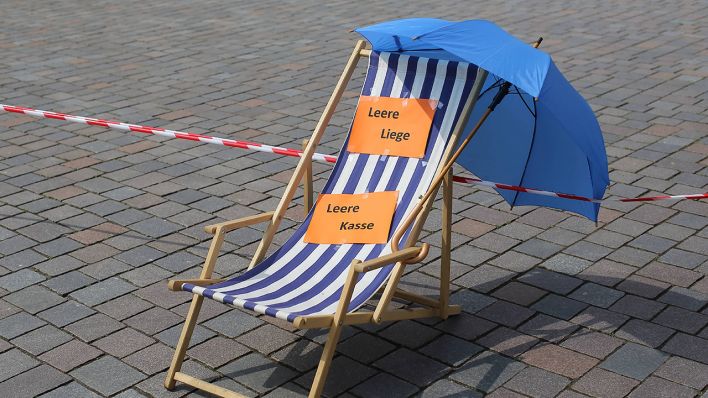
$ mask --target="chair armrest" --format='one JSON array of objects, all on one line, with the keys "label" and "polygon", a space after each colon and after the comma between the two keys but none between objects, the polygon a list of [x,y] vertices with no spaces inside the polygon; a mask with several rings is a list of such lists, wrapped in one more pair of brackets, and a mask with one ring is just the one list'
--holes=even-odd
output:
[{"label": "chair armrest", "polygon": [[207,233],[214,234],[220,229],[224,232],[228,232],[242,227],[251,225],[256,224],[267,221],[272,219],[274,211],[264,213],[245,217],[240,219],[228,221],[223,222],[215,224],[205,226],[204,229]]},{"label": "chair armrest", "polygon": [[394,263],[416,257],[424,258],[427,254],[430,246],[425,242],[421,247],[409,247],[383,256],[358,263],[353,264],[354,270],[359,273],[366,272]]}]

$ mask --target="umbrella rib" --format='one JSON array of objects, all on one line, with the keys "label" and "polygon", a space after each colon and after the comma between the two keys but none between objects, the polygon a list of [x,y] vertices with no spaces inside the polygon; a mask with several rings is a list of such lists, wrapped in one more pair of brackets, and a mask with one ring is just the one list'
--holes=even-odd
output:
[{"label": "umbrella rib", "polygon": [[[534,104],[534,112],[532,112],[534,119],[534,123],[531,144],[529,145],[529,149],[527,157],[523,171],[520,179],[517,185],[523,186],[523,183],[530,158],[535,142],[537,127],[537,116],[536,118],[537,111],[535,101]],[[514,194],[514,198],[511,202],[512,209],[516,204],[517,199],[520,192],[515,190]]]}]

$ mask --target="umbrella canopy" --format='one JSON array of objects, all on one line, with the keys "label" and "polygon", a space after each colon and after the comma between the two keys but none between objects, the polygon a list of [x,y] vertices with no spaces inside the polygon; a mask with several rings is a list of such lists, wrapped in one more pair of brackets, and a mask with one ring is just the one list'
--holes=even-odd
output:
[{"label": "umbrella canopy", "polygon": [[[453,22],[438,19],[416,18],[390,21],[362,28],[355,29],[371,43],[373,50],[395,52],[441,59],[461,60],[477,65],[490,73],[466,131],[467,135],[494,99],[500,85],[507,81],[512,84],[510,92],[495,109],[493,113],[472,139],[456,162],[483,179],[514,185],[601,199],[609,182],[606,152],[600,127],[590,107],[559,71],[549,55],[519,40],[489,21],[477,20]],[[511,206],[522,205],[546,206],[576,212],[596,222],[600,204],[574,201],[522,192],[497,190]]]}]

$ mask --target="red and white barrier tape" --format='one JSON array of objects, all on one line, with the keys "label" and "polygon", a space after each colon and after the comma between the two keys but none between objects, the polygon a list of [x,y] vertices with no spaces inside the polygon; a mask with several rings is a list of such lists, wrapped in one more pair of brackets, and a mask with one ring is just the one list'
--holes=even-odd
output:
[{"label": "red and white barrier tape", "polygon": [[[221,138],[198,134],[125,123],[65,114],[23,107],[0,104],[0,110],[7,112],[24,114],[35,117],[62,120],[70,122],[102,127],[124,131],[129,131],[150,134],[172,138],[188,140],[271,153],[301,158],[303,151],[289,148],[278,147],[244,141]],[[708,193],[684,195],[665,195],[652,197],[595,199],[576,195],[552,192],[486,181],[470,177],[454,176],[453,181],[486,186],[495,188],[535,194],[596,203],[601,203],[607,201],[634,202],[687,199],[708,199]],[[336,156],[313,153],[312,161],[333,163],[337,160]]]},{"label": "red and white barrier tape", "polygon": [[[3,111],[23,114],[40,118],[54,119],[83,124],[102,127],[124,131],[128,131],[151,134],[161,136],[202,142],[257,151],[274,153],[288,156],[301,157],[302,151],[300,150],[271,146],[263,144],[215,137],[192,133],[175,131],[152,127],[105,120],[65,114],[28,108],[23,107],[0,104]],[[313,161],[328,162],[336,162],[336,157],[317,153],[313,155]]]}]

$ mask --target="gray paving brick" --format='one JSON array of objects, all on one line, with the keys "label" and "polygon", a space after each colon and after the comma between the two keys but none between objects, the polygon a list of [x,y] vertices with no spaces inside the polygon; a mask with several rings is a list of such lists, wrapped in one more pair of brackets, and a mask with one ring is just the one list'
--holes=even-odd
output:
[{"label": "gray paving brick", "polygon": [[287,368],[272,361],[256,353],[252,353],[247,355],[218,368],[219,372],[229,377],[239,380],[239,382],[256,391],[261,392],[266,392],[292,379],[296,374]]},{"label": "gray paving brick", "polygon": [[30,356],[25,354],[19,350],[15,349],[0,354],[0,360],[5,365],[0,368],[0,381],[3,381],[28,370],[40,364],[39,362]]},{"label": "gray paving brick", "polygon": [[625,293],[616,290],[592,283],[586,283],[572,293],[569,297],[602,308],[607,308],[622,297]]},{"label": "gray paving brick", "polygon": [[555,317],[568,320],[573,317],[585,308],[587,307],[587,304],[561,296],[552,294],[546,296],[542,299],[535,303],[532,307],[534,309]]},{"label": "gray paving brick", "polygon": [[467,389],[460,385],[448,380],[443,379],[426,388],[420,395],[421,398],[448,397],[458,397],[479,398],[483,397],[482,393]]},{"label": "gray paving brick", "polygon": [[100,313],[93,314],[94,315],[84,318],[65,327],[65,329],[86,342],[92,341],[109,334],[123,327],[121,323],[116,321],[109,317]]},{"label": "gray paving brick", "polygon": [[[449,335],[443,335],[420,349],[420,352],[446,364],[453,366],[457,366],[483,350],[480,346],[462,339],[457,338]],[[387,352],[384,350],[377,350],[377,354],[383,353]],[[356,348],[363,349],[367,346],[363,345]],[[370,361],[362,361],[367,364]]]},{"label": "gray paving brick", "polygon": [[82,288],[96,281],[92,278],[78,271],[73,271],[54,277],[41,284],[60,295],[65,295],[75,290]]},{"label": "gray paving brick", "polygon": [[7,339],[11,339],[46,324],[47,323],[40,319],[25,312],[22,312],[11,315],[0,320],[0,336]]},{"label": "gray paving brick", "polygon": [[62,327],[93,314],[96,312],[90,308],[83,305],[72,300],[69,300],[59,305],[38,313],[37,316],[59,327]]},{"label": "gray paving brick", "polygon": [[449,376],[453,380],[464,385],[486,392],[490,392],[505,383],[515,375],[525,368],[525,365],[520,362],[515,361],[494,353],[486,351],[480,354],[469,361]]},{"label": "gray paving brick", "polygon": [[430,384],[447,373],[448,367],[444,364],[405,348],[402,348],[391,353],[375,362],[373,365],[390,373],[408,382],[422,387]]},{"label": "gray paving brick", "polygon": [[71,375],[83,383],[102,394],[107,395],[114,394],[136,383],[145,378],[145,375],[122,362],[110,356],[103,357],[72,371]]},{"label": "gray paving brick", "polygon": [[12,344],[36,356],[42,353],[71,340],[72,338],[69,334],[50,325],[46,325],[44,326],[22,335],[12,340]]},{"label": "gray paving brick", "polygon": [[0,288],[10,292],[17,291],[45,280],[44,276],[34,271],[26,269],[23,269],[0,277]]},{"label": "gray paving brick", "polygon": [[504,386],[511,389],[533,397],[546,397],[555,396],[569,384],[570,380],[562,376],[534,367],[527,367],[521,371],[508,382]]},{"label": "gray paving brick", "polygon": [[363,383],[356,386],[352,391],[358,396],[363,396],[375,398],[379,398],[399,396],[409,396],[418,390],[415,386],[402,380],[387,374],[383,373],[374,376]]},{"label": "gray paving brick", "polygon": [[69,294],[71,295],[69,296],[86,305],[91,306],[97,305],[135,290],[138,288],[120,278],[113,277],[88,286]]},{"label": "gray paving brick", "polygon": [[40,396],[42,398],[58,398],[71,397],[98,398],[101,396],[84,387],[76,382],[72,382],[55,389],[48,392]]},{"label": "gray paving brick", "polygon": [[636,397],[659,396],[682,398],[690,398],[695,396],[696,391],[690,388],[656,377],[650,377],[636,388],[628,397]]},{"label": "gray paving brick", "polygon": [[677,333],[664,345],[663,350],[667,352],[682,356],[689,359],[704,363],[708,363],[708,340],[702,338],[689,335],[682,333]]},{"label": "gray paving brick", "polygon": [[708,303],[708,293],[704,293],[681,287],[674,286],[667,291],[663,295],[659,297],[659,300],[665,303],[672,304],[689,310],[696,311],[700,309]]},{"label": "gray paving brick", "polygon": [[560,294],[567,294],[573,290],[583,282],[576,278],[553,272],[541,269],[534,269],[519,277],[519,281],[547,290]]},{"label": "gray paving brick", "polygon": [[666,360],[668,356],[660,351],[632,343],[628,343],[616,351],[600,364],[601,368],[612,371],[616,373],[636,379],[643,380],[653,372]]},{"label": "gray paving brick", "polygon": [[0,390],[4,391],[10,396],[23,397],[36,396],[67,382],[72,379],[68,375],[64,374],[49,366],[45,365],[41,365],[13,378],[0,383]]}]

